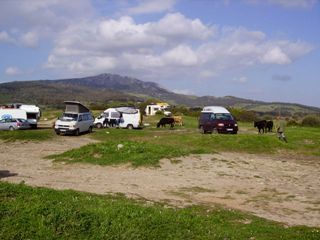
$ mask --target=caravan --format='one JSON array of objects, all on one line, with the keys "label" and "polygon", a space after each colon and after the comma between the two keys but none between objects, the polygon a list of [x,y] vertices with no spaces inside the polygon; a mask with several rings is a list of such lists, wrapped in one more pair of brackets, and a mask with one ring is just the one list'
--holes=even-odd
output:
[{"label": "caravan", "polygon": [[139,109],[137,109],[130,107],[120,107],[118,108],[109,108],[104,111],[100,116],[95,119],[94,124],[97,128],[108,127],[117,127],[131,129],[135,128],[139,128],[141,125],[141,115]]},{"label": "caravan", "polygon": [[21,109],[7,108],[0,108],[0,119],[22,119],[27,120],[27,115],[26,111]]},{"label": "caravan", "polygon": [[[3,112],[10,111],[13,113],[12,118],[26,119],[29,123],[32,128],[37,128],[37,125],[39,120],[41,116],[41,112],[39,107],[35,105],[28,105],[20,103],[11,103],[3,106],[2,111]],[[26,113],[26,117],[24,114],[21,113]]]},{"label": "caravan", "polygon": [[31,127],[36,128],[39,120],[41,116],[41,113],[40,108],[34,105],[24,105],[24,104],[19,106],[19,109],[25,110],[27,115],[27,119],[31,126]]}]

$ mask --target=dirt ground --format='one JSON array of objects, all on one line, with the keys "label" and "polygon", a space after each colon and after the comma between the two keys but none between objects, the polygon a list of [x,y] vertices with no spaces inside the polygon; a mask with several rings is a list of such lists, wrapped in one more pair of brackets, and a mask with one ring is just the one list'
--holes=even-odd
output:
[{"label": "dirt ground", "polygon": [[0,180],[18,183],[22,181],[31,186],[40,186],[58,189],[71,189],[99,194],[116,193],[122,193],[129,197],[145,199],[180,206],[184,206],[192,204],[219,205],[229,208],[243,210],[264,218],[282,222],[288,225],[304,225],[320,227],[320,158],[314,158],[286,157],[282,155],[260,155],[232,153],[225,152],[211,155],[196,155],[168,160],[168,159],[161,160],[161,168],[133,168],[129,166],[97,166],[86,164],[72,164],[56,163],[42,158],[47,155],[61,152],[93,142],[90,138],[84,135],[79,137],[59,137],[49,141],[39,142],[24,142],[0,143]]}]

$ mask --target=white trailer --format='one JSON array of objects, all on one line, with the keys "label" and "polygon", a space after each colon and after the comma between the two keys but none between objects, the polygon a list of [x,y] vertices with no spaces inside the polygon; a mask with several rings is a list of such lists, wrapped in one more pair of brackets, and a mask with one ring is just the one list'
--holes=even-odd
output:
[{"label": "white trailer", "polygon": [[25,110],[27,114],[27,119],[30,124],[33,128],[37,128],[37,124],[41,116],[41,113],[40,108],[35,105],[25,105],[23,104],[19,106],[19,109]]},{"label": "white trailer", "polygon": [[27,120],[27,115],[26,111],[22,109],[6,108],[0,108],[0,119],[23,119]]}]

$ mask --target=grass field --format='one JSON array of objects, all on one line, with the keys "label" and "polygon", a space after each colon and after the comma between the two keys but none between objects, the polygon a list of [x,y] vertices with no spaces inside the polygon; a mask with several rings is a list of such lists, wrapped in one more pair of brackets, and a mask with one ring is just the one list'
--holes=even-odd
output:
[{"label": "grass field", "polygon": [[[215,153],[221,151],[227,151],[253,153],[275,154],[281,150],[281,154],[308,156],[320,156],[320,128],[296,127],[287,127],[286,132],[288,143],[281,142],[274,133],[260,134],[253,128],[251,123],[239,123],[240,132],[236,135],[220,134],[200,134],[197,129],[197,119],[185,116],[185,126],[172,129],[168,128],[155,128],[154,126],[158,119],[157,116],[144,120],[150,122],[150,127],[139,130],[115,129],[106,129],[96,130],[92,137],[101,141],[101,142],[85,146],[79,149],[71,150],[62,154],[50,156],[49,158],[70,163],[75,162],[85,162],[102,165],[119,164],[128,162],[134,166],[147,165],[157,166],[161,158],[170,158],[192,154]],[[119,144],[124,147],[118,148]]]},{"label": "grass field", "polygon": [[[320,228],[303,227],[289,227],[237,211],[210,206],[197,206],[185,208],[169,208],[163,205],[130,200],[122,196],[100,196],[72,191],[59,191],[42,188],[33,188],[20,184],[11,184],[0,181],[0,239],[252,239],[320,239]],[[49,156],[53,159],[70,163],[81,162],[102,165],[108,165],[130,163],[134,166],[159,166],[159,160],[163,158],[172,158],[190,154],[213,153],[221,151],[274,154],[278,152],[282,154],[320,157],[320,128],[288,127],[286,133],[289,142],[285,143],[278,140],[275,134],[258,135],[251,123],[239,123],[240,132],[236,135],[212,134],[200,134],[197,129],[197,118],[185,117],[185,126],[173,128],[155,128],[155,124],[158,120],[159,116],[144,119],[151,126],[138,130],[116,129],[96,129],[93,134],[87,135],[101,142],[92,144],[57,155]],[[52,129],[24,131],[0,131],[0,141],[44,141],[54,137],[63,141],[64,136],[56,136]]]},{"label": "grass field", "polygon": [[2,140],[6,142],[19,141],[42,141],[50,139],[54,137],[55,135],[53,130],[51,129],[33,129],[29,130],[25,130],[7,131],[0,131],[0,140]]},{"label": "grass field", "polygon": [[28,187],[23,184],[18,185],[0,182],[0,239],[123,239],[255,239],[301,239],[320,239],[320,229],[304,227],[287,227],[256,217],[232,210],[201,206],[190,207],[181,209],[171,208],[156,204],[148,205],[142,202],[133,201],[120,196],[100,196],[70,191],[59,191],[42,188],[34,188]]}]

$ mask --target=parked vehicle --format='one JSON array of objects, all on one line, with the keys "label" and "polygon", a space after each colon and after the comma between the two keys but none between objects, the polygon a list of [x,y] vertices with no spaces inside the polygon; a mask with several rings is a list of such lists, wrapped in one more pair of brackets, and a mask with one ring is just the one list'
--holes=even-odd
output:
[{"label": "parked vehicle", "polygon": [[139,109],[137,109],[130,107],[121,107],[117,108],[109,108],[104,111],[101,115],[96,118],[95,119],[94,124],[97,128],[108,127],[117,127],[130,129],[135,128],[139,128],[141,125],[141,115]]},{"label": "parked vehicle", "polygon": [[204,107],[200,114],[199,123],[198,127],[199,127],[201,133],[226,133],[237,134],[238,130],[238,125],[236,121],[229,111],[223,107],[219,106],[207,106],[205,107]]},{"label": "parked vehicle", "polygon": [[92,132],[93,124],[94,120],[91,113],[89,109],[80,103],[79,102],[71,101],[65,101],[66,107],[64,112],[60,118],[55,122],[54,129],[55,131],[58,135],[63,134],[71,134],[78,135],[83,132]]},{"label": "parked vehicle", "polygon": [[21,109],[7,108],[0,108],[0,119],[27,119],[27,115],[26,111]]},{"label": "parked vehicle", "polygon": [[19,119],[5,118],[0,120],[0,130],[9,130],[11,131],[21,129],[29,129],[31,127],[28,121],[24,119]]},{"label": "parked vehicle", "polygon": [[27,119],[30,124],[32,128],[37,128],[37,125],[39,120],[41,116],[41,112],[39,107],[35,105],[25,105],[23,104],[19,106],[19,109],[25,110],[27,115]]},{"label": "parked vehicle", "polygon": [[[7,114],[11,114],[12,118],[16,118],[27,119],[30,124],[32,128],[37,128],[37,124],[41,116],[41,112],[39,107],[35,105],[28,105],[20,103],[12,103],[2,106],[5,108],[1,108],[0,111],[0,118],[3,113],[6,114],[6,112],[10,112]],[[25,113],[22,112],[24,111]]]}]

